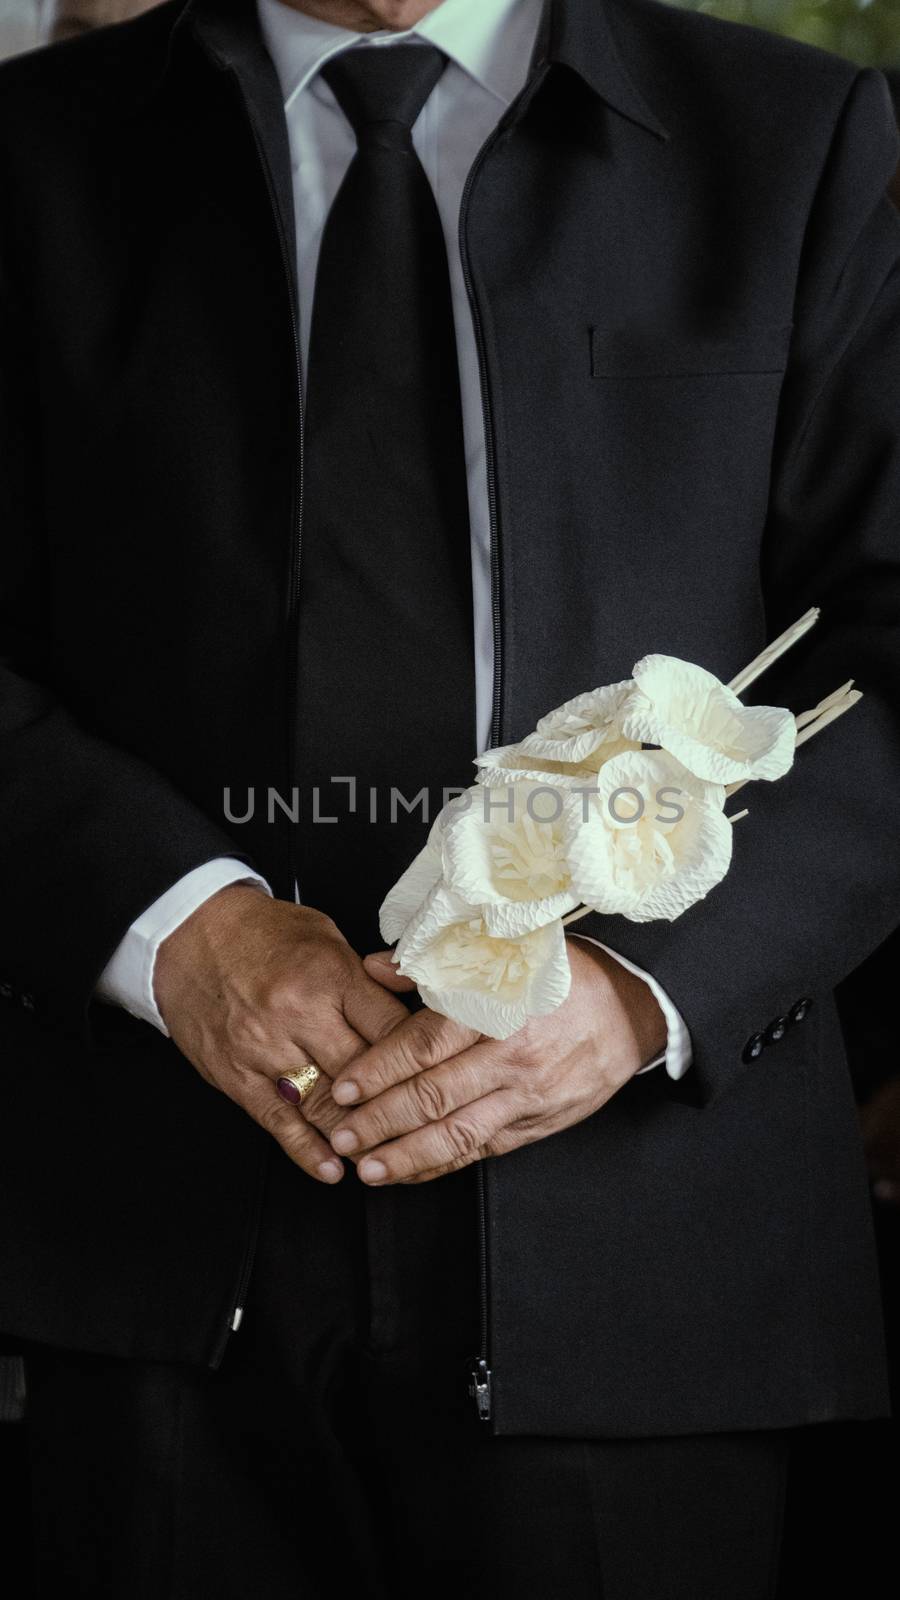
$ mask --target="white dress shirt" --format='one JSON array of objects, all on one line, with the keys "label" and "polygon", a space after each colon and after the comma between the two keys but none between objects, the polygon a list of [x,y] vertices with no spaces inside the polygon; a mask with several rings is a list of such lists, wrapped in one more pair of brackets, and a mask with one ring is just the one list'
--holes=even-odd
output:
[{"label": "white dress shirt", "polygon": [[[493,665],[489,507],[485,431],[476,340],[458,244],[459,211],[465,182],[477,153],[526,81],[542,9],[542,0],[445,0],[407,31],[356,33],[310,16],[278,0],[256,0],[262,34],[279,79],[286,113],[293,179],[301,350],[305,370],[320,242],[327,215],[357,147],[354,132],[319,70],[330,58],[353,46],[388,47],[398,42],[427,41],[447,54],[448,64],[423,107],[413,129],[413,143],[433,189],[444,228],[457,341],[470,514],[478,745],[481,751],[490,744]],[[188,873],[134,922],[102,974],[97,993],[167,1032],[154,999],[153,972],[158,945],[209,896],[229,883],[249,880],[270,887],[237,860],[217,859]],[[690,1039],[682,1017],[653,977],[604,945],[621,963],[647,981],[665,1015],[668,1031],[667,1051],[642,1071],[664,1062],[671,1077],[680,1077],[690,1064]]]}]

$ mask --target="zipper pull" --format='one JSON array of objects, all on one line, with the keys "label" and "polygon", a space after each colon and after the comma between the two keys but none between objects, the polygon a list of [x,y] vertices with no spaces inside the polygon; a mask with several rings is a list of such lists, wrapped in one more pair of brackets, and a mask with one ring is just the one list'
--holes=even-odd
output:
[{"label": "zipper pull", "polygon": [[492,1375],[485,1358],[476,1358],[470,1371],[470,1382],[468,1388],[469,1396],[475,1400],[478,1417],[480,1421],[488,1421],[491,1416],[491,1383]]}]

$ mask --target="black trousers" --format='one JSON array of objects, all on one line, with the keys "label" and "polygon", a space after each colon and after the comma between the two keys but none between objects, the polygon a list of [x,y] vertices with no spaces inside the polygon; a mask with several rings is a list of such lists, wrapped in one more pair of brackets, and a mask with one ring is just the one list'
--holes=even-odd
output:
[{"label": "black trousers", "polygon": [[26,1361],[35,1554],[40,1600],[327,1600],[345,1583],[359,1600],[404,1600],[415,1595],[553,1600],[767,1600],[775,1591],[790,1431],[618,1440],[492,1436],[466,1393],[468,1365],[479,1341],[474,1168],[422,1185],[368,1191],[351,1168],[335,1190],[311,1181],[276,1150],[270,1171],[258,1251],[243,1321],[217,1371],[29,1348]]}]

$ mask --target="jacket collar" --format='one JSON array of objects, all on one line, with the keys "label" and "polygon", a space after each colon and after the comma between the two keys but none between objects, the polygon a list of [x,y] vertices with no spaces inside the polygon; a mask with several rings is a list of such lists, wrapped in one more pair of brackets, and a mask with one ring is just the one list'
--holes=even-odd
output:
[{"label": "jacket collar", "polygon": [[645,94],[626,65],[630,33],[640,25],[640,10],[631,0],[546,0],[542,27],[539,32],[536,58],[563,64],[577,74],[599,98],[622,115],[665,140],[671,137],[670,132],[653,110],[648,98],[654,86],[648,84]]},{"label": "jacket collar", "polygon": [[[651,85],[639,84],[634,67],[628,67],[630,35],[640,24],[640,9],[630,0],[546,0],[532,64],[532,74],[545,64],[558,63],[572,70],[602,100],[620,114],[666,141],[672,136],[650,105]],[[186,0],[176,19],[170,38],[169,61],[183,36],[193,34],[218,65],[261,71],[261,56],[269,60],[262,41],[254,0]]]}]

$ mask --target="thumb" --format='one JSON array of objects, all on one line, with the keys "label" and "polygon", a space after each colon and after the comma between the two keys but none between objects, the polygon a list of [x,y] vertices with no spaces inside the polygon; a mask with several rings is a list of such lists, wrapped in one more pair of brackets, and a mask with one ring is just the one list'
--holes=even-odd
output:
[{"label": "thumb", "polygon": [[394,964],[390,950],[366,955],[363,963],[368,975],[380,984],[395,993],[405,993],[414,990],[416,986],[413,980],[400,974]]}]

